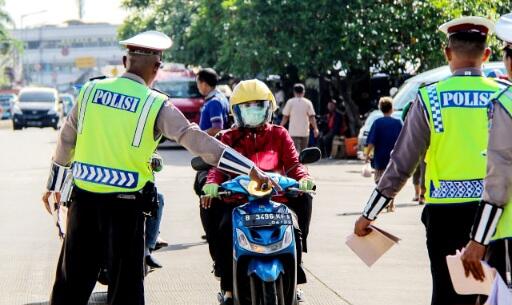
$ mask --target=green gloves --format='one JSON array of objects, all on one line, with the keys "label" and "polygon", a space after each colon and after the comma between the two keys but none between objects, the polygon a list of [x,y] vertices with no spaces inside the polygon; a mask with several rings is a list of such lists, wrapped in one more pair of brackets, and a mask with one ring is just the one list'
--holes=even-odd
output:
[{"label": "green gloves", "polygon": [[299,189],[303,191],[310,191],[314,190],[316,185],[315,184],[312,178],[301,178],[299,182]]},{"label": "green gloves", "polygon": [[219,185],[215,183],[211,183],[209,184],[205,184],[202,189],[203,193],[208,197],[216,198],[218,197],[218,193]]}]

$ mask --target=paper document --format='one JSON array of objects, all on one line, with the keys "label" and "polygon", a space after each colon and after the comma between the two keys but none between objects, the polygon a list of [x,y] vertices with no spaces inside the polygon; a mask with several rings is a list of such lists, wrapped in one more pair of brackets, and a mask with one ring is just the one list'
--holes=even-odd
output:
[{"label": "paper document", "polygon": [[470,273],[469,277],[466,277],[463,265],[461,258],[461,252],[457,251],[456,255],[450,255],[446,257],[448,267],[450,275],[454,289],[458,294],[465,295],[476,294],[489,295],[496,275],[496,270],[490,267],[490,266],[483,262],[482,265],[484,272],[485,278],[483,282],[476,280]]},{"label": "paper document", "polygon": [[386,252],[394,245],[398,243],[400,239],[397,237],[383,230],[372,225],[372,232],[366,236],[362,237],[352,234],[347,237],[346,244],[369,268]]},{"label": "paper document", "polygon": [[490,293],[485,305],[508,305],[512,304],[512,293],[509,287],[505,283],[501,276],[497,273]]}]

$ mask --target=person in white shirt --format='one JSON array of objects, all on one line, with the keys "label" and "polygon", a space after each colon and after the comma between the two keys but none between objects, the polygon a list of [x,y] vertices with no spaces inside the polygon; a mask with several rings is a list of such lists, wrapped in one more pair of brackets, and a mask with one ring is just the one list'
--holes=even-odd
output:
[{"label": "person in white shirt", "polygon": [[288,130],[297,151],[299,152],[308,147],[310,130],[310,126],[313,126],[314,137],[317,138],[319,133],[315,117],[315,113],[312,102],[308,99],[304,97],[305,91],[304,85],[300,84],[295,84],[293,89],[295,97],[288,100],[283,110],[283,118],[280,125],[284,126],[289,122]]}]

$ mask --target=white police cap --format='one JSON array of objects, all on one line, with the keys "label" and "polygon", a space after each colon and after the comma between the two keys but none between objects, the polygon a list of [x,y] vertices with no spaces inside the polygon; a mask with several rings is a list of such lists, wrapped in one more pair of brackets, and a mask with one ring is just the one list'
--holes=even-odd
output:
[{"label": "white police cap", "polygon": [[505,45],[504,47],[512,47],[512,13],[509,13],[499,18],[499,19],[496,24],[496,34],[500,39],[504,41]]},{"label": "white police cap", "polygon": [[163,33],[158,31],[147,31],[138,34],[128,39],[120,41],[119,43],[127,47],[130,53],[133,53],[145,55],[145,54],[149,55],[153,54],[157,55],[162,53],[162,51],[171,47],[172,45],[172,41],[170,37]]},{"label": "white police cap", "polygon": [[494,23],[490,20],[486,18],[475,16],[468,16],[464,17],[460,17],[445,23],[440,26],[438,29],[449,36],[456,33],[466,32],[469,33],[479,33],[486,36],[493,33],[495,31],[495,27]]}]

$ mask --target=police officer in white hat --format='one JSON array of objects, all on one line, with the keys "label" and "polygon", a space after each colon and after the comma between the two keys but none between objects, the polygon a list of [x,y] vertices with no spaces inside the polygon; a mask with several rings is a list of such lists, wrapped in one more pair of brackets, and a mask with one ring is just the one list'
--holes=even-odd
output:
[{"label": "police officer in white hat", "polygon": [[364,210],[354,227],[355,234],[362,236],[367,235],[371,230],[369,226],[396,195],[414,171],[421,157],[425,156],[426,165],[425,182],[426,189],[425,200],[426,204],[422,214],[422,221],[425,226],[432,278],[432,305],[474,305],[477,295],[462,296],[455,293],[446,263],[446,256],[453,254],[467,244],[482,192],[483,179],[485,175],[485,158],[482,154],[487,145],[487,106],[491,95],[501,90],[504,86],[490,78],[485,77],[482,72],[482,65],[489,57],[491,52],[486,43],[487,37],[494,29],[493,21],[480,17],[462,17],[443,24],[438,28],[448,36],[448,42],[444,52],[452,73],[449,78],[421,87],[404,123],[404,126],[392,153],[390,162],[376,188],[370,197]]},{"label": "police officer in white hat", "polygon": [[[512,130],[512,88],[510,85],[492,97],[489,114],[490,123],[489,138],[487,154],[487,172],[484,182],[484,192],[473,228],[471,236],[472,240],[467,245],[462,258],[467,275],[470,274],[481,281],[484,277],[481,261],[485,254],[485,259],[491,266],[496,268],[509,287],[512,288],[512,242],[512,207],[510,203],[512,199],[512,138],[509,134]],[[496,25],[496,34],[503,42],[503,60],[508,73],[509,80],[512,80],[512,13],[500,17]]]},{"label": "police officer in white hat", "polygon": [[[68,224],[61,252],[50,302],[51,305],[86,305],[97,280],[100,267],[105,261],[108,273],[108,305],[144,305],[144,216],[155,211],[156,194],[150,160],[162,136],[172,139],[209,163],[222,169],[239,174],[248,174],[260,184],[272,182],[254,166],[252,162],[200,130],[195,124],[191,124],[168,100],[167,96],[150,88],[162,63],[162,52],[171,47],[171,38],[157,31],[148,31],[121,42],[127,49],[127,55],[122,58],[127,72],[120,77],[91,80],[82,87],[77,102],[62,128],[52,162],[51,170],[43,200],[49,210],[49,197],[55,197],[69,205]],[[74,185],[71,192],[68,182]]]}]

